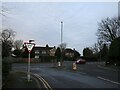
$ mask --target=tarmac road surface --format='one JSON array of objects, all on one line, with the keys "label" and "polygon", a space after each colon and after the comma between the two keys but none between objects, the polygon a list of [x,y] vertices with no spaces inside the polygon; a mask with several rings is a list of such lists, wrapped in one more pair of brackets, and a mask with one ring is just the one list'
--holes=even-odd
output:
[{"label": "tarmac road surface", "polygon": [[[55,68],[53,63],[45,63],[31,64],[31,72],[39,75],[43,77],[49,84],[52,88],[118,88],[120,87],[120,83],[117,80],[118,75],[116,75],[117,73],[115,70],[113,74],[113,71],[108,70],[104,69],[98,69],[97,65],[96,63],[83,65],[78,66],[78,70],[77,71],[73,71],[71,67],[72,67],[72,62],[65,62],[64,65],[65,67],[62,68],[56,67]],[[27,63],[22,64],[22,63],[20,64],[13,64],[13,66],[12,70],[23,71],[27,71]],[[111,78],[113,77],[113,79],[109,79]],[[110,77],[108,78],[105,77]]]}]

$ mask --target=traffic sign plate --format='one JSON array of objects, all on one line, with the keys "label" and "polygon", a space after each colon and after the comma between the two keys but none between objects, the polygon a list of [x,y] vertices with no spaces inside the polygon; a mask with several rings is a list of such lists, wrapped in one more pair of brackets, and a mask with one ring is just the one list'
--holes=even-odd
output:
[{"label": "traffic sign plate", "polygon": [[26,45],[29,52],[31,51],[34,46],[34,44],[28,43]]}]

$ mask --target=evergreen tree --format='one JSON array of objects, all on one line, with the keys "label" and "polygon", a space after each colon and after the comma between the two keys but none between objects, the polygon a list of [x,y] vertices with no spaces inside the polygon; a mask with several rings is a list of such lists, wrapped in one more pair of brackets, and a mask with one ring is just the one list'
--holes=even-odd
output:
[{"label": "evergreen tree", "polygon": [[61,49],[58,47],[55,53],[55,55],[57,59],[57,61],[60,61],[61,57]]},{"label": "evergreen tree", "polygon": [[114,63],[116,63],[120,65],[120,37],[117,38],[111,43],[109,51],[109,62]]}]

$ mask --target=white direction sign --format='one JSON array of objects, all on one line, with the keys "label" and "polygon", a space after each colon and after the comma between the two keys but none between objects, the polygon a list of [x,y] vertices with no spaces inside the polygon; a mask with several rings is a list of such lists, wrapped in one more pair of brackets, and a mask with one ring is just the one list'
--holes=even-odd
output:
[{"label": "white direction sign", "polygon": [[31,51],[34,46],[34,44],[28,43],[26,45],[29,52]]}]

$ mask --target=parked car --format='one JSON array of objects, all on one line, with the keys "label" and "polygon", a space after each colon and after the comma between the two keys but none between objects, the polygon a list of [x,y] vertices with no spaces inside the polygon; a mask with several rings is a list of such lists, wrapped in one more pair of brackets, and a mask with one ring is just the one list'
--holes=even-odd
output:
[{"label": "parked car", "polygon": [[74,63],[79,64],[85,64],[86,62],[87,61],[83,59],[79,59]]}]

